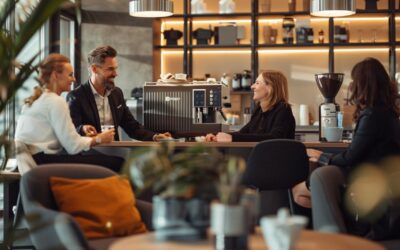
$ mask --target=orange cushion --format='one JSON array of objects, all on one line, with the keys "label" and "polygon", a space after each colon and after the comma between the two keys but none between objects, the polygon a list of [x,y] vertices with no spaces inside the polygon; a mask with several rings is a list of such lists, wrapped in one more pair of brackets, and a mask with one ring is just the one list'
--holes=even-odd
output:
[{"label": "orange cushion", "polygon": [[146,232],[146,227],[142,220],[139,212],[135,206],[136,202],[133,192],[128,181],[120,176],[111,177],[99,179],[73,179],[57,177],[50,177],[52,191],[60,211],[70,214],[78,222],[87,238],[99,238],[115,236],[122,236]]}]

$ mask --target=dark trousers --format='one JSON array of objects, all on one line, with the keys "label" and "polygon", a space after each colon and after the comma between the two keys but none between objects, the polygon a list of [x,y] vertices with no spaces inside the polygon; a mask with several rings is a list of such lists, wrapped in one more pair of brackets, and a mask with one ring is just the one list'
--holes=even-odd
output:
[{"label": "dark trousers", "polygon": [[58,163],[75,163],[90,164],[102,166],[112,170],[117,173],[121,170],[124,163],[124,159],[120,157],[106,155],[99,153],[91,155],[90,154],[86,155],[78,154],[74,155],[62,154],[49,154],[40,153],[33,155],[33,157],[37,164]]}]

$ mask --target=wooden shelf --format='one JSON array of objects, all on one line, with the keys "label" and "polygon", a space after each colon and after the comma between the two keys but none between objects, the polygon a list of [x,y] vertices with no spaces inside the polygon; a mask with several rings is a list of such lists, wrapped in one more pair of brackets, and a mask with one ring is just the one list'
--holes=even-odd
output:
[{"label": "wooden shelf", "polygon": [[155,46],[155,48],[160,49],[182,49],[185,47],[182,45],[157,45],[159,46]]},{"label": "wooden shelf", "polygon": [[388,46],[391,44],[388,42],[378,42],[374,43],[370,42],[365,42],[367,43],[334,43],[334,47],[360,47],[375,46],[373,47],[380,46]]}]

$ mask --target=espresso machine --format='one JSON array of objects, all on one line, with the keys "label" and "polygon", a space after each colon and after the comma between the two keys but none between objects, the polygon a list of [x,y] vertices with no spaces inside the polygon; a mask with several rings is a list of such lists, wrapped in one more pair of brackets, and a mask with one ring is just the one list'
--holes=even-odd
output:
[{"label": "espresso machine", "polygon": [[335,98],[343,82],[344,74],[340,73],[324,73],[320,74],[316,74],[315,79],[318,87],[325,99],[323,103],[319,105],[319,141],[326,141],[324,133],[324,128],[329,127],[337,127],[338,125],[337,114],[340,110],[340,106],[335,102]]},{"label": "espresso machine", "polygon": [[189,137],[207,133],[227,132],[229,128],[225,123],[222,108],[230,106],[230,95],[228,86],[220,83],[194,82],[180,83],[175,84],[158,82],[159,83],[145,83],[144,90],[144,126],[147,128],[156,132],[163,132],[167,131],[184,136]]}]

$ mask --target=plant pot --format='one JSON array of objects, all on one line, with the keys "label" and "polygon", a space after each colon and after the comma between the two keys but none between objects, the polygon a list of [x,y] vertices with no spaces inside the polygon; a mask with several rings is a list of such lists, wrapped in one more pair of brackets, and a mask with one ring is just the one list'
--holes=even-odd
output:
[{"label": "plant pot", "polygon": [[205,239],[207,235],[206,231],[209,226],[210,217],[209,214],[209,201],[201,199],[191,199],[189,200],[169,198],[165,199],[159,196],[155,196],[153,199],[153,225],[155,229],[155,235],[158,240],[172,240],[185,241]]},{"label": "plant pot", "polygon": [[247,236],[248,232],[247,211],[246,207],[242,205],[227,205],[219,203],[214,203],[211,207],[211,228],[215,236],[214,237],[215,249],[220,250],[238,250],[247,249]]}]

